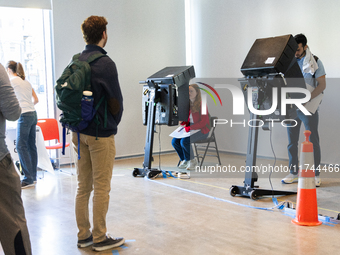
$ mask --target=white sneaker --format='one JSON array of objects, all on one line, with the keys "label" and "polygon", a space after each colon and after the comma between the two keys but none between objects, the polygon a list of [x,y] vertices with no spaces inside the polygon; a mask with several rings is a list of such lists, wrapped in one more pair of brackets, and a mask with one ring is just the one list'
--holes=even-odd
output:
[{"label": "white sneaker", "polygon": [[183,160],[178,167],[178,168],[182,169],[186,169],[189,163],[189,161]]},{"label": "white sneaker", "polygon": [[290,174],[286,176],[286,177],[281,180],[282,183],[289,184],[298,182],[298,174],[295,175],[290,173]]},{"label": "white sneaker", "polygon": [[321,180],[319,176],[315,176],[315,185],[316,187],[320,187],[321,185]]},{"label": "white sneaker", "polygon": [[182,179],[190,179],[190,173],[188,172],[178,172],[177,177],[177,178]]},{"label": "white sneaker", "polygon": [[186,169],[189,170],[195,170],[195,169],[197,165],[197,160],[195,159],[191,159],[193,160],[190,160],[188,165]]}]

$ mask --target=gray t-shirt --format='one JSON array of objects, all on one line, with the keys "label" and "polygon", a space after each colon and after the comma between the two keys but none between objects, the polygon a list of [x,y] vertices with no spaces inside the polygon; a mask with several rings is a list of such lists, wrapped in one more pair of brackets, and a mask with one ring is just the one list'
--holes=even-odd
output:
[{"label": "gray t-shirt", "polygon": [[317,86],[316,82],[314,82],[314,78],[315,76],[315,79],[320,77],[327,74],[326,73],[323,64],[320,59],[318,59],[317,64],[318,64],[318,68],[315,72],[315,74],[313,78],[313,75],[312,74],[303,72],[303,64],[305,57],[301,58],[303,59],[297,59],[297,62],[300,68],[305,80],[305,84],[306,83],[313,87]]},{"label": "gray t-shirt", "polygon": [[11,121],[15,121],[19,118],[21,113],[21,109],[18,101],[15,95],[14,90],[10,83],[9,78],[4,67],[0,63],[0,161],[9,153],[5,140],[6,124],[6,119]]}]

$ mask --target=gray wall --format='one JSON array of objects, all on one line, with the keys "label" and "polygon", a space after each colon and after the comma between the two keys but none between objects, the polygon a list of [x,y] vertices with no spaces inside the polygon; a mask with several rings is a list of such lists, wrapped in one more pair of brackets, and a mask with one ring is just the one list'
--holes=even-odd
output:
[{"label": "gray wall", "polygon": [[[164,0],[160,1],[150,0],[102,0],[98,1],[86,0],[59,0],[53,2],[53,16],[55,60],[55,73],[58,78],[74,53],[81,52],[85,45],[82,36],[80,26],[84,19],[91,15],[105,16],[108,20],[108,35],[109,39],[105,49],[117,65],[121,87],[124,99],[124,114],[116,137],[117,157],[144,153],[146,127],[142,125],[142,87],[139,83],[166,66],[172,66],[185,65],[185,37],[184,4],[183,0]],[[171,140],[168,135],[173,128],[162,126],[161,142],[162,151],[172,150]],[[158,134],[155,135],[155,151],[158,152]]]},{"label": "gray wall", "polygon": [[[340,17],[338,13],[340,2],[331,0],[320,1],[316,0],[288,0],[284,1],[270,0],[196,0],[191,2],[192,8],[191,14],[193,26],[192,33],[192,44],[193,57],[192,62],[195,66],[197,81],[203,78],[238,78],[243,77],[240,68],[249,50],[256,39],[291,34],[304,33],[307,37],[311,51],[323,61],[327,75],[327,87],[323,101],[320,107],[320,119],[319,128],[322,150],[322,162],[333,164],[339,163],[340,159],[339,143],[340,139],[337,132],[340,121],[338,117],[340,108],[338,103],[340,94],[339,79],[340,75],[338,58],[339,54],[340,36],[339,29]],[[227,125],[220,125],[217,130],[221,150],[241,153],[245,153],[248,139],[248,128],[231,128]],[[230,93],[222,90],[217,91],[222,94],[223,108],[210,104],[209,109],[212,114],[228,120],[233,119],[237,121],[244,119],[248,120],[249,116],[236,117],[232,115],[232,99]],[[287,138],[286,129],[279,124],[275,124],[272,135],[276,156],[280,158],[287,158]],[[272,157],[269,137],[270,133],[260,129],[258,149],[258,155]]]}]

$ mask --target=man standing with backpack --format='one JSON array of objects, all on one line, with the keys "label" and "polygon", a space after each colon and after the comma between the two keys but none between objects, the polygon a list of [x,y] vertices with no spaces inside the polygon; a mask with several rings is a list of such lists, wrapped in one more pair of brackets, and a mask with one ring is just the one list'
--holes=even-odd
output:
[{"label": "man standing with backpack", "polygon": [[[104,102],[100,103],[96,116],[85,129],[79,131],[79,145],[80,159],[76,162],[78,183],[75,205],[76,217],[78,229],[78,242],[77,244],[79,248],[87,247],[93,244],[92,248],[96,251],[100,251],[120,246],[124,243],[124,238],[115,238],[106,235],[107,231],[106,224],[106,217],[109,205],[109,195],[111,188],[111,181],[115,155],[115,141],[114,137],[117,133],[117,127],[121,120],[123,109],[123,100],[118,79],[118,75],[115,63],[106,55],[107,53],[104,49],[108,38],[106,26],[108,23],[106,18],[97,16],[90,16],[82,23],[81,28],[86,45],[85,49],[79,57],[79,61],[87,61],[90,56],[96,54],[101,53],[105,55],[90,62],[91,72],[91,88],[94,100],[94,107],[104,97]],[[93,190],[93,227],[91,228],[89,217],[89,198]],[[77,132],[72,132],[72,140],[76,153],[78,153],[78,136]]]}]

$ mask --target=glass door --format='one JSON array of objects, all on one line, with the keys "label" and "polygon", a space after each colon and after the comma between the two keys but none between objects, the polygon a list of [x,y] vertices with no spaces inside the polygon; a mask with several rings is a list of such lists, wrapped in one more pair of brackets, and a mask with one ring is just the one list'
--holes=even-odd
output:
[{"label": "glass door", "polygon": [[[23,65],[27,80],[31,83],[39,99],[39,103],[35,105],[36,110],[39,118],[54,117],[55,108],[54,104],[53,87],[53,69],[52,52],[51,29],[51,10],[20,8],[0,7],[0,62],[4,67],[10,59],[19,62]],[[8,122],[7,125],[16,127],[16,122]]]}]

